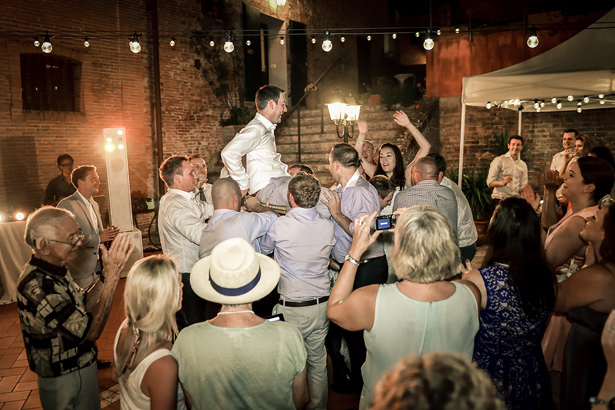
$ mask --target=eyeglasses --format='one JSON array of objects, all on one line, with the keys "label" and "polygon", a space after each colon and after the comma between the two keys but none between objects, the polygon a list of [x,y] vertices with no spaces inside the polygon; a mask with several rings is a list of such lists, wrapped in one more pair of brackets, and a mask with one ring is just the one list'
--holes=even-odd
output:
[{"label": "eyeglasses", "polygon": [[77,238],[73,242],[56,240],[55,239],[43,238],[41,239],[44,239],[50,242],[54,242],[59,243],[71,245],[71,247],[75,247],[79,241],[83,241],[84,239],[84,233],[83,229],[79,228],[77,235]]}]

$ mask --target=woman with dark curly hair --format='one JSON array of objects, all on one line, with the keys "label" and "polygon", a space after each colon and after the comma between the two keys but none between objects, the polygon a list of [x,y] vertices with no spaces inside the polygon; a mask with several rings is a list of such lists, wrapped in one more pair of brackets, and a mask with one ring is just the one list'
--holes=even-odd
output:
[{"label": "woman with dark curly hair", "polygon": [[509,409],[529,410],[548,409],[553,406],[548,372],[541,348],[541,343],[555,299],[555,277],[548,266],[541,243],[541,230],[539,218],[529,203],[523,199],[510,197],[500,202],[488,227],[486,238],[488,246],[483,267],[477,270],[466,271],[464,278],[475,283],[481,292],[480,326],[475,341],[473,360],[492,377],[497,390]]}]

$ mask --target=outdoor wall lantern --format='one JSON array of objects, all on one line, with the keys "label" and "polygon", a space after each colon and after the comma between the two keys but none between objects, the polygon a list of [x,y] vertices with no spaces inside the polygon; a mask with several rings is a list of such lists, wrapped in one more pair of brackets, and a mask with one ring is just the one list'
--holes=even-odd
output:
[{"label": "outdoor wall lantern", "polygon": [[[359,118],[361,105],[348,105],[344,103],[330,103],[332,104],[327,104],[331,120],[336,124],[336,131],[339,138],[344,140],[346,144],[349,138],[352,138],[354,133],[354,125]],[[340,125],[342,129],[342,132],[340,136]],[[350,126],[350,132],[347,130]]]}]

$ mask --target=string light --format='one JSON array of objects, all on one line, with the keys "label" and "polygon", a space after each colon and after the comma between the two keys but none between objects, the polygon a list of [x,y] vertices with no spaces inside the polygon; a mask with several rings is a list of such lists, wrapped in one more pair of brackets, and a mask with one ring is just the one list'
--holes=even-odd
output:
[{"label": "string light", "polygon": [[33,43],[35,47],[39,47],[40,46],[40,42],[38,38],[39,37],[35,37],[34,39],[34,43]]},{"label": "string light", "polygon": [[557,98],[555,97],[554,96],[551,100],[552,105],[553,104],[556,104],[557,102]]},{"label": "string light", "polygon": [[441,35],[441,31],[439,28],[436,33],[439,37]]},{"label": "string light", "polygon": [[90,45],[90,43],[87,36],[84,39],[84,47],[88,48]]},{"label": "string light", "polygon": [[215,43],[213,39],[212,38],[209,42],[210,47],[214,47],[215,45]]},{"label": "string light", "polygon": [[416,38],[419,38],[420,37],[420,33],[418,32],[416,32],[415,35]]},{"label": "string light", "polygon": [[577,111],[579,113],[583,112],[582,111],[582,107],[580,106],[578,106]]},{"label": "string light", "polygon": [[434,42],[432,38],[431,37],[431,33],[428,29],[426,36],[426,37],[423,43],[423,46],[425,50],[432,50],[434,47]]},{"label": "string light", "polygon": [[545,105],[544,101],[541,101],[540,103],[540,107],[543,108],[544,108]]},{"label": "string light", "polygon": [[540,107],[539,102],[538,104],[538,100],[534,100],[534,108],[536,109]]},{"label": "string light", "polygon": [[372,39],[371,35],[368,35],[367,37],[367,41],[371,41]]},{"label": "string light", "polygon": [[605,100],[604,99],[600,99],[599,102],[602,106],[603,105],[605,104]]},{"label": "string light", "polygon": [[280,37],[280,45],[284,45],[285,43],[284,37]]},{"label": "string light", "polygon": [[488,109],[491,109],[492,107],[492,105],[490,101],[488,101],[486,105],[487,110]]},{"label": "string light", "polygon": [[460,33],[460,29],[458,27],[455,29],[455,33],[458,34]]},{"label": "string light", "polygon": [[392,34],[392,39],[396,40],[395,39],[397,38],[397,34],[395,33]]},{"label": "string light", "polygon": [[[312,36],[311,39],[312,44],[315,44],[316,42],[316,37],[314,36]],[[368,36],[368,42],[371,38],[371,36]]]},{"label": "string light", "polygon": [[130,47],[130,51],[131,51],[136,54],[141,52],[141,44],[139,44],[139,36],[136,31],[135,32],[132,36],[129,43],[128,44]]},{"label": "string light", "polygon": [[170,42],[170,46],[173,47],[176,45],[175,37],[173,36],[172,35]]},{"label": "string light", "polygon": [[345,41],[346,40],[344,36],[343,36],[340,38],[340,42],[344,43]]},{"label": "string light", "polygon": [[535,28],[531,28],[533,29],[530,29],[530,35],[528,36],[527,43],[528,47],[532,48],[536,48],[538,46],[539,42]]},{"label": "string light", "polygon": [[44,53],[51,53],[51,52],[53,48],[50,40],[51,38],[52,37],[48,34],[47,33],[44,37],[44,40],[42,44],[41,49]]},{"label": "string light", "polygon": [[325,34],[325,38],[322,44],[322,47],[323,51],[328,52],[330,52],[332,48],[332,43],[330,39],[330,34],[328,30]]},{"label": "string light", "polygon": [[249,46],[247,47],[251,46],[251,42],[248,38],[248,40],[246,40],[246,46]]},{"label": "string light", "polygon": [[568,101],[572,102],[574,98],[572,95],[569,95],[567,98]]},{"label": "string light", "polygon": [[598,98],[603,99],[604,98],[604,94],[600,94],[599,93]]},{"label": "string light", "polygon": [[589,103],[589,98],[588,96],[584,96],[583,101],[585,103]]},{"label": "string light", "polygon": [[226,40],[223,47],[225,52],[230,53],[234,51],[234,45],[232,41],[232,36],[230,32],[231,31],[227,32]]},{"label": "string light", "polygon": [[557,104],[556,106],[558,110],[562,108],[562,104],[558,99]]}]

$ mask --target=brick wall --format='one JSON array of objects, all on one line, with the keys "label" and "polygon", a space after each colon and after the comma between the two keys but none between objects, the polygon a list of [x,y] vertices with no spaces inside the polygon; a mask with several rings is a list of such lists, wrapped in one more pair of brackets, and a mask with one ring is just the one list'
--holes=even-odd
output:
[{"label": "brick wall", "polygon": [[[595,145],[605,145],[613,151],[615,147],[615,109],[604,109],[600,110],[586,110],[581,113],[574,112],[550,112],[536,113],[524,112],[522,118],[522,136],[527,140],[521,156],[528,166],[530,184],[535,188],[540,187],[540,175],[550,164],[553,154],[562,150],[561,136],[564,129],[573,128],[591,137]],[[506,129],[512,134],[517,134],[518,112],[502,109],[490,109],[467,106],[466,111],[466,128],[464,150],[464,169],[475,166],[479,169],[486,169],[495,156],[493,152],[495,145],[493,134],[499,134],[501,130]],[[450,165],[458,168],[461,115],[460,97],[440,98],[440,135],[443,147],[442,152]]]}]

